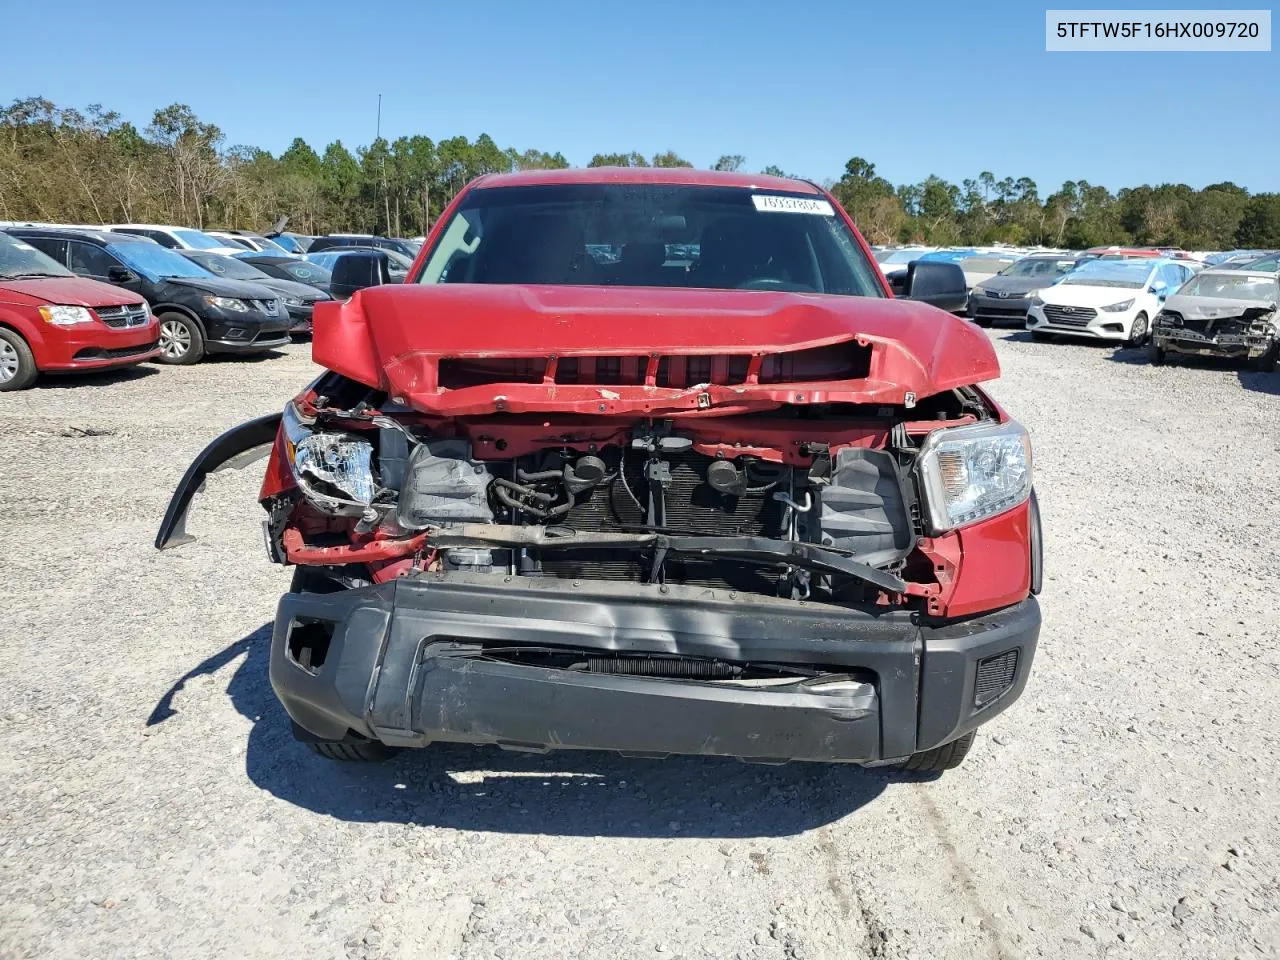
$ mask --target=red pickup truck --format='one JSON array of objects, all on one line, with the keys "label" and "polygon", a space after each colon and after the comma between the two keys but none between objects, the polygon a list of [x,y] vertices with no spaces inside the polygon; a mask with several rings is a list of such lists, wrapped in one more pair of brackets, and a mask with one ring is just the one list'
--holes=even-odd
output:
[{"label": "red pickup truck", "polygon": [[1000,372],[985,333],[944,311],[964,300],[964,278],[955,264],[915,263],[895,298],[850,219],[825,190],[794,179],[677,170],[597,169],[480,177],[459,195],[434,229],[405,284],[388,285],[379,252],[350,255],[335,267],[334,290],[349,299],[316,307],[313,359],[328,370],[284,408],[220,436],[194,461],[174,495],[155,542],[160,549],[186,540],[186,511],[208,472],[262,444],[271,448],[261,495],[270,558],[296,567],[293,587],[279,603],[270,659],[271,681],[300,738],[333,759],[377,759],[397,748],[450,740],[523,750],[604,749],[639,755],[702,754],[762,761],[846,761],[938,772],[959,764],[979,726],[1013,703],[1026,683],[1039,632],[1040,532],[1028,435],[979,385]]},{"label": "red pickup truck", "polygon": [[160,355],[158,323],[141,297],[107,284],[80,278],[28,244],[0,230],[0,391],[20,390],[30,386],[42,372],[85,372],[133,365]]}]

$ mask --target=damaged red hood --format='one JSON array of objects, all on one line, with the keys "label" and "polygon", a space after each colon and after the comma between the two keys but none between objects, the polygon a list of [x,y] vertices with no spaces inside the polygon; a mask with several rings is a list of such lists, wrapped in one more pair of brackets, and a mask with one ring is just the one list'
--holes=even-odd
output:
[{"label": "damaged red hood", "polygon": [[399,401],[427,413],[460,416],[504,411],[666,415],[700,411],[712,415],[798,404],[838,402],[905,404],[944,390],[997,378],[1000,370],[988,336],[970,323],[927,305],[899,300],[756,291],[568,286],[444,285],[388,285],[359,291],[349,301],[317,304],[314,320],[313,359],[322,366],[386,392]]}]

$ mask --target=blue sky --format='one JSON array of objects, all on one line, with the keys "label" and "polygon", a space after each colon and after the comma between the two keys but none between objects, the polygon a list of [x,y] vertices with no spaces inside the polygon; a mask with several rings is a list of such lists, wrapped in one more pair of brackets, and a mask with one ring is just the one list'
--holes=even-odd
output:
[{"label": "blue sky", "polygon": [[373,139],[377,93],[383,94],[382,131],[388,137],[422,132],[434,139],[487,132],[502,146],[559,150],[579,165],[597,151],[676,151],[702,167],[724,153],[743,153],[751,170],[770,164],[816,179],[837,177],[849,156],[864,156],[894,183],[918,181],[933,172],[956,182],[982,172],[1034,178],[1044,194],[1078,177],[1113,188],[1137,183],[1234,181],[1255,191],[1280,189],[1280,53],[1045,53],[1044,6],[1026,3],[760,2],[756,0],[632,0],[350,3],[331,0],[195,3],[143,0],[119,5],[63,0],[56,10],[32,2],[7,7],[0,102],[38,93],[66,106],[100,102],[142,126],[156,107],[182,101],[225,131],[229,143],[250,143],[278,153],[297,135],[319,149],[336,138],[353,147]]}]

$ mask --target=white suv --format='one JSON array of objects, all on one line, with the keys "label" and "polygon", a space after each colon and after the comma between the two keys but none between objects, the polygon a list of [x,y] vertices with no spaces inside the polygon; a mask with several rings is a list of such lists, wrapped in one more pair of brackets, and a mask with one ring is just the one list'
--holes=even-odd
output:
[{"label": "white suv", "polygon": [[189,228],[161,225],[132,223],[108,225],[98,228],[112,232],[140,236],[154,241],[167,248],[181,250],[193,250],[230,255],[239,252],[244,253],[244,248],[230,245],[201,231]]},{"label": "white suv", "polygon": [[1193,268],[1180,262],[1161,258],[1101,259],[1085,262],[1053,285],[1040,290],[1031,298],[1025,325],[1035,339],[1047,339],[1054,334],[1120,341],[1129,346],[1141,345],[1149,337],[1151,326],[1165,299],[1194,274]]}]

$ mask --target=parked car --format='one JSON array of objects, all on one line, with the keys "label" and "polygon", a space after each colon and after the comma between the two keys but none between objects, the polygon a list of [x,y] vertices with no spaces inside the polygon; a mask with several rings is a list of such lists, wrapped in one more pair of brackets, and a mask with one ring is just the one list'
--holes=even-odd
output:
[{"label": "parked car", "polygon": [[281,256],[290,256],[289,252],[273,240],[247,231],[234,230],[232,231],[209,231],[210,235],[229,244],[262,253],[269,253]]},{"label": "parked car", "polygon": [[291,254],[302,255],[306,253],[315,237],[302,234],[284,232],[286,233],[266,233],[267,238],[271,239]]},{"label": "parked car", "polygon": [[248,263],[272,277],[307,284],[327,294],[330,288],[331,274],[329,270],[320,264],[294,257],[283,257],[254,253],[237,254],[234,258]]},{"label": "parked car", "polygon": [[159,355],[159,325],[143,299],[106,284],[80,278],[21,238],[0,231],[0,391],[22,390],[32,385],[41,373],[70,373],[131,366]]},{"label": "parked car", "polygon": [[1019,326],[1024,325],[1031,298],[1044,288],[1055,283],[1076,267],[1076,258],[1059,254],[1031,255],[1011,263],[995,275],[971,287],[968,303],[968,316],[981,326],[988,326],[997,321],[1016,321]]},{"label": "parked car", "polygon": [[1275,273],[1280,272],[1280,252],[1273,252],[1249,261],[1240,268],[1256,272],[1262,272]]},{"label": "parked car", "polygon": [[67,229],[12,229],[10,233],[37,248],[77,275],[108,282],[146,300],[159,321],[160,363],[191,364],[213,353],[258,353],[289,343],[290,319],[276,293],[263,285],[218,278],[180,254],[147,240],[113,232]]},{"label": "parked car", "polygon": [[314,238],[308,249],[308,254],[317,253],[339,247],[371,247],[393,251],[411,260],[417,256],[418,249],[408,241],[399,239],[376,236],[368,234],[332,234],[327,236]]},{"label": "parked car", "polygon": [[[356,252],[364,252],[379,248],[356,246],[348,247],[332,247],[317,253],[309,252],[304,258],[309,262],[322,266],[332,273],[339,258],[345,254]],[[392,282],[402,282],[407,276],[412,264],[412,259],[391,249],[383,249],[386,254]]]},{"label": "parked car", "polygon": [[210,253],[187,251],[183,255],[213,275],[232,280],[249,281],[269,288],[279,295],[292,322],[289,332],[292,338],[311,336],[313,311],[316,303],[331,299],[328,294],[311,285],[291,279],[283,279],[270,275],[254,265],[239,258]]},{"label": "parked car", "polygon": [[1160,310],[1166,298],[1179,288],[1195,272],[1188,264],[1164,259],[1143,257],[1126,259],[1095,259],[1083,263],[1053,286],[1044,289],[1029,302],[1026,324],[1034,339],[1043,340],[1058,335],[1119,341],[1130,347],[1145,343],[1150,332],[1151,321]]},{"label": "parked car", "polygon": [[875,258],[882,271],[886,274],[900,270],[905,270],[909,263],[920,258],[927,253],[931,252],[936,248],[928,247],[912,247],[878,251],[875,254]]},{"label": "parked car", "polygon": [[1220,356],[1242,359],[1263,372],[1275,372],[1280,351],[1280,316],[1276,313],[1280,299],[1280,279],[1275,272],[1262,270],[1210,269],[1199,273],[1166,300],[1163,309],[1155,318],[1148,356],[1153,364],[1163,364],[1173,354]]},{"label": "parked car", "polygon": [[155,242],[166,248],[180,250],[202,250],[218,253],[235,253],[240,247],[228,245],[226,241],[201,231],[189,228],[146,224],[117,224],[105,226],[99,229],[117,233],[146,238]]},{"label": "parked car", "polygon": [[[808,183],[766,176],[654,168],[525,172],[473,180],[429,240],[429,253],[410,284],[368,286],[385,269],[386,251],[350,253],[337,262],[333,286],[364,285],[348,299],[320,305],[312,358],[328,371],[278,413],[224,433],[198,457],[174,495],[155,541],[162,549],[180,538],[189,504],[208,472],[260,445],[273,448],[261,493],[271,557],[296,568],[292,587],[279,604],[270,657],[271,683],[303,740],[333,759],[377,759],[397,747],[453,740],[529,749],[565,748],[869,763],[940,772],[961,762],[978,728],[1016,700],[1029,672],[1039,629],[1040,538],[1028,435],[980,386],[1000,372],[990,339],[971,324],[925,304],[894,298],[849,218],[828,193]],[[914,263],[904,294],[965,296],[954,264]],[[600,264],[585,251],[588,235],[623,251],[618,263]],[[698,244],[693,266],[667,264],[665,242]]]}]

